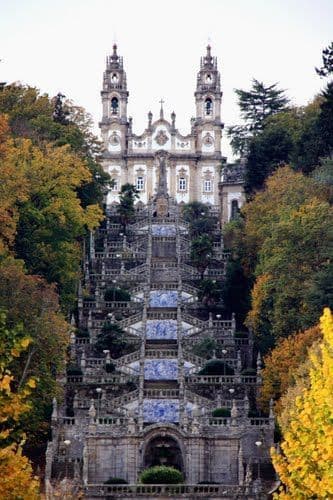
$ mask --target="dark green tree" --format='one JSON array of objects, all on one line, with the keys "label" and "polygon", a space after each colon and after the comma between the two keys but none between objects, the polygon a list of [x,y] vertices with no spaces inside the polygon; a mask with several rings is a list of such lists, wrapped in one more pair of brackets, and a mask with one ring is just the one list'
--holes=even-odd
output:
[{"label": "dark green tree", "polygon": [[333,73],[333,42],[331,42],[331,44],[322,50],[322,67],[320,68],[315,68],[315,69],[317,73],[320,77],[326,77]]},{"label": "dark green tree", "polygon": [[206,235],[202,235],[192,240],[191,245],[191,249],[190,256],[192,261],[194,265],[198,270],[201,274],[201,279],[203,279],[203,275],[205,270],[208,266],[212,258],[213,254],[213,248],[212,241],[210,237]]},{"label": "dark green tree", "polygon": [[111,323],[107,322],[103,327],[101,333],[97,337],[95,348],[98,353],[102,353],[104,349],[105,350],[109,350],[112,358],[118,358],[133,351],[135,349],[132,344],[129,344],[126,340],[125,334],[124,330],[115,323]]},{"label": "dark green tree", "polygon": [[126,225],[133,220],[135,213],[134,202],[135,204],[135,199],[139,198],[138,191],[135,186],[129,183],[125,183],[121,188],[120,197],[120,203],[118,207],[118,213],[120,217],[121,223],[126,231]]},{"label": "dark green tree", "polygon": [[69,122],[68,118],[69,112],[69,111],[64,109],[64,105],[63,104],[65,97],[66,96],[59,92],[55,97],[54,100],[54,108],[53,117],[54,121],[61,124],[62,125],[67,125]]},{"label": "dark green tree", "polygon": [[184,220],[190,223],[191,223],[199,218],[208,216],[208,206],[198,201],[194,201],[187,204],[183,207],[182,213]]},{"label": "dark green tree", "polygon": [[208,308],[216,305],[221,299],[221,284],[215,280],[205,279],[200,282],[198,292],[198,297],[201,302]]},{"label": "dark green tree", "polygon": [[252,87],[250,90],[236,89],[235,92],[238,97],[238,104],[240,108],[241,116],[244,121],[244,125],[236,125],[232,126],[227,129],[227,134],[231,141],[231,145],[235,154],[246,155],[252,137],[254,136],[264,128],[266,119],[287,107],[289,100],[285,95],[285,91],[277,88],[277,83],[267,86],[263,83],[253,78],[252,83]]}]

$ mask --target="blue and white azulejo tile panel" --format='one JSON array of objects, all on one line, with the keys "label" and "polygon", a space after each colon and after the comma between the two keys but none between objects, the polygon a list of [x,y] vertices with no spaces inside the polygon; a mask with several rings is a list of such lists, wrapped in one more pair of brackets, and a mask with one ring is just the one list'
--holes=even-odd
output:
[{"label": "blue and white azulejo tile panel", "polygon": [[175,399],[145,399],[143,403],[143,414],[145,422],[179,422],[179,401]]},{"label": "blue and white azulejo tile panel", "polygon": [[177,320],[147,320],[146,339],[177,339]]},{"label": "blue and white azulejo tile panel", "polygon": [[145,380],[176,380],[178,376],[178,359],[158,359],[156,360],[146,360],[145,363],[144,370]]},{"label": "blue and white azulejo tile panel", "polygon": [[173,290],[157,290],[155,291],[151,291],[150,294],[150,307],[171,307],[169,308],[177,307],[178,292]]},{"label": "blue and white azulejo tile panel", "polygon": [[176,227],[173,225],[161,225],[153,224],[152,227],[152,235],[155,236],[175,236],[176,234]]}]

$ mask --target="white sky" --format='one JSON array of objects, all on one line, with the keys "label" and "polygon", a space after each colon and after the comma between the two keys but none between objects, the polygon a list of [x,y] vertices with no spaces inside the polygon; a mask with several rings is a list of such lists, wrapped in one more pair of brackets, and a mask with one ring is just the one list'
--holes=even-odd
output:
[{"label": "white sky", "polygon": [[[189,133],[190,117],[194,115],[194,92],[199,62],[209,39],[212,46],[212,55],[217,56],[223,91],[222,116],[226,126],[239,121],[238,110],[233,88],[249,88],[253,77],[270,84],[276,82],[285,89],[294,104],[306,104],[325,84],[315,73],[314,66],[321,64],[321,50],[333,40],[333,0],[118,0],[0,0],[0,57],[3,61],[0,66],[0,81],[20,81],[37,87],[52,96],[60,91],[91,113],[96,125],[101,117],[100,91],[106,55],[111,53],[113,41],[117,41],[119,54],[123,56],[130,95],[128,109],[129,116],[133,116],[134,133],[141,133],[147,124],[147,114],[150,109],[156,119],[159,111],[159,100],[163,97],[166,119],[174,109],[177,115],[176,125],[182,133]],[[224,154],[230,157],[228,142],[224,140]]]}]

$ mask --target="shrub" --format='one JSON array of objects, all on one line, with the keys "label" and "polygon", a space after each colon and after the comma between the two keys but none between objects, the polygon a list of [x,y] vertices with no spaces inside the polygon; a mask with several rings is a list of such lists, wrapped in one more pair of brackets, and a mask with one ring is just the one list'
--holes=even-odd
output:
[{"label": "shrub", "polygon": [[230,409],[225,407],[220,407],[222,408],[218,408],[213,411],[212,414],[213,417],[230,417],[231,415],[231,411]]},{"label": "shrub", "polygon": [[89,330],[86,328],[79,328],[76,333],[76,337],[81,338],[88,338],[89,336]]},{"label": "shrub", "polygon": [[178,484],[184,482],[183,474],[178,470],[172,467],[166,466],[153,466],[143,471],[140,476],[140,482],[146,484]]},{"label": "shrub", "polygon": [[122,302],[123,301],[130,301],[130,296],[129,292],[121,288],[115,287],[114,288],[110,288],[106,290],[104,296],[104,300],[107,302],[118,301]]},{"label": "shrub", "polygon": [[116,477],[112,477],[103,483],[106,484],[128,484],[128,483],[125,479]]},{"label": "shrub", "polygon": [[244,375],[256,375],[256,369],[252,368],[247,368],[243,370],[242,370],[241,374]]},{"label": "shrub", "polygon": [[74,365],[68,365],[67,370],[67,375],[82,375],[82,370],[80,366]]},{"label": "shrub", "polygon": [[113,363],[109,362],[110,363],[106,363],[105,368],[106,373],[113,373],[115,370],[115,365]]},{"label": "shrub", "polygon": [[199,375],[232,375],[234,374],[234,370],[230,367],[223,361],[219,359],[213,359],[206,363],[204,367],[199,371]]}]

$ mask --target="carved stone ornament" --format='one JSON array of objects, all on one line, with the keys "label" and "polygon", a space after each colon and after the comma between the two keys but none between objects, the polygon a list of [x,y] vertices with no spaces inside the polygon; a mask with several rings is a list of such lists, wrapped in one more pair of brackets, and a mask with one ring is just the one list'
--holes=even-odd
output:
[{"label": "carved stone ornament", "polygon": [[203,139],[203,144],[210,147],[214,145],[214,140],[212,136],[209,132],[207,132]]},{"label": "carved stone ornament", "polygon": [[160,130],[155,137],[155,141],[156,141],[158,145],[162,146],[168,141],[168,137],[164,130]]},{"label": "carved stone ornament", "polygon": [[119,145],[120,141],[119,136],[116,134],[118,133],[114,131],[111,135],[109,139],[109,142],[111,146],[115,146]]}]

